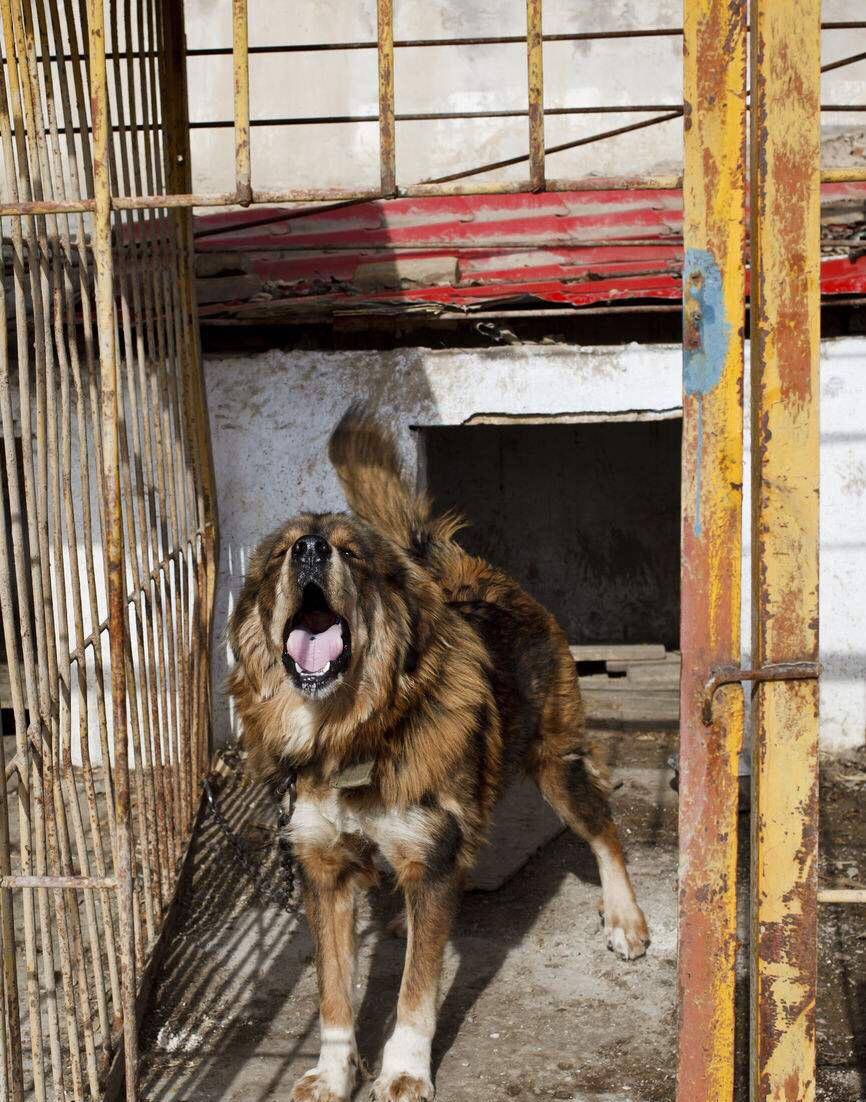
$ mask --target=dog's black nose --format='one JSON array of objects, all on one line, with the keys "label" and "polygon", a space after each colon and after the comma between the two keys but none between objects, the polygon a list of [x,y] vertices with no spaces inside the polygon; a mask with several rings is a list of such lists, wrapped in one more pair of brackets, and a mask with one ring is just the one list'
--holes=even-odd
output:
[{"label": "dog's black nose", "polygon": [[292,557],[296,560],[305,562],[309,564],[321,564],[331,557],[332,549],[330,545],[323,537],[316,535],[305,535],[298,539],[292,547]]}]

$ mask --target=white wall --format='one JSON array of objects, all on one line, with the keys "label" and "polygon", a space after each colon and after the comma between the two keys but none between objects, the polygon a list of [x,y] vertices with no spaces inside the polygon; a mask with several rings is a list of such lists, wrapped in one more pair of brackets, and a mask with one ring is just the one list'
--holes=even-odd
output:
[{"label": "white wall", "polygon": [[[345,507],[325,454],[327,434],[350,400],[367,397],[396,428],[409,464],[417,462],[410,425],[454,425],[480,414],[589,414],[601,412],[677,411],[680,404],[681,353],[678,346],[596,348],[528,345],[482,350],[403,349],[390,352],[288,352],[208,357],[205,364],[223,534],[216,628],[223,630],[244,574],[250,550],[262,536],[301,508],[323,510]],[[824,342],[822,347],[821,594],[821,643],[826,670],[821,697],[823,739],[828,749],[862,744],[866,735],[866,523],[866,372],[866,338]],[[227,738],[232,725],[227,705],[219,694],[215,726],[218,740]],[[228,664],[223,642],[216,655],[216,676],[221,682]],[[748,607],[744,607],[744,638],[748,641]],[[748,570],[748,539],[743,560]]]},{"label": "white wall", "polygon": [[[628,125],[649,116],[628,111],[628,105],[675,105],[682,102],[682,38],[670,37],[544,43],[545,107],[623,106],[622,113],[546,117],[545,136],[549,146]],[[398,49],[395,56],[395,94],[398,113],[526,109],[526,48],[522,44]],[[377,66],[375,50],[257,55],[250,57],[252,118],[378,114]],[[251,146],[254,184],[261,188],[378,187],[378,126],[374,123],[253,128]],[[398,183],[404,184],[527,153],[527,119],[403,121],[396,128]],[[375,0],[259,0],[250,6],[250,45],[372,41],[376,39]],[[565,178],[679,171],[682,159],[682,123],[676,120],[548,157],[548,176]],[[394,0],[396,39],[523,35],[526,28],[525,0]],[[682,0],[607,0],[603,3],[544,0],[544,33],[549,34],[682,26]],[[233,117],[231,57],[189,59],[190,117],[201,122]],[[232,129],[193,131],[192,152],[196,191],[226,192],[234,186]],[[192,49],[231,45],[231,0],[185,0],[188,44]],[[852,113],[824,115],[825,164],[847,164],[862,158],[863,116]],[[866,61],[828,73],[821,82],[824,103],[866,103]],[[822,33],[823,61],[833,61],[862,50],[854,31],[837,30]],[[862,18],[861,0],[823,0],[824,21]],[[526,164],[485,174],[481,180],[519,180],[527,177]]]}]

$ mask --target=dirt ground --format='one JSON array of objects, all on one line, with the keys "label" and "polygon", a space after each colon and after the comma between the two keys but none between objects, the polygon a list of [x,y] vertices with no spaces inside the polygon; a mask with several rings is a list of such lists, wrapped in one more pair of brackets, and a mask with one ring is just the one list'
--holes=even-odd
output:
[{"label": "dirt ground", "polygon": [[[645,959],[627,965],[607,951],[596,911],[599,881],[588,849],[566,831],[549,843],[499,891],[466,895],[447,956],[434,1065],[439,1100],[447,1102],[553,1099],[591,1102],[673,1102],[675,1091],[677,798],[668,764],[677,732],[636,729],[600,732],[619,786],[614,799],[637,889],[652,929],[653,941]],[[293,1081],[317,1060],[318,1022],[312,947],[305,921],[285,914],[253,893],[211,820],[196,844],[193,873],[144,1032],[143,1095],[150,1102],[254,1102],[288,1098]],[[818,1098],[823,1102],[849,1102],[866,1097],[866,931],[863,907],[833,907],[821,911]],[[375,1070],[392,1021],[405,943],[384,932],[398,902],[385,886],[367,898],[361,910],[358,988],[359,1048],[369,1068]],[[822,868],[826,883],[859,885],[866,876],[866,834],[862,798],[866,759],[855,757],[824,768]],[[229,783],[222,797],[225,809],[250,842],[265,840],[274,815],[266,797]],[[743,948],[739,980],[740,1021],[747,1015],[746,908],[741,907]],[[740,1098],[746,1102],[745,1037],[739,1037]],[[274,850],[264,850],[270,877],[279,878]],[[747,886],[748,854],[743,852],[740,884]]]}]

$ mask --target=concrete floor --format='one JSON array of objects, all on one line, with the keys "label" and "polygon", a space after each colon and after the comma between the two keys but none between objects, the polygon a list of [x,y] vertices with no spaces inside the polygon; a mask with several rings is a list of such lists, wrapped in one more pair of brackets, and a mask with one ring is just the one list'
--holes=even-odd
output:
[{"label": "concrete floor", "polygon": [[[606,950],[596,913],[598,880],[589,851],[567,832],[553,840],[498,892],[467,894],[447,956],[440,1021],[434,1055],[439,1100],[474,1102],[541,1098],[591,1102],[672,1102],[675,1090],[677,799],[667,762],[675,743],[675,731],[601,732],[618,782],[615,803],[637,888],[654,938],[645,960],[624,964]],[[195,846],[193,875],[144,1030],[143,1095],[151,1102],[257,1102],[288,1098],[295,1079],[316,1062],[318,1025],[312,946],[306,924],[257,899],[210,821]],[[822,911],[818,1097],[821,1102],[851,1102],[866,1097],[866,945],[862,907]],[[375,1069],[391,1024],[405,944],[384,932],[398,905],[394,895],[383,888],[370,896],[361,909],[358,990],[360,1049],[369,1068]],[[857,882],[866,865],[866,843],[857,760],[830,768],[824,790],[824,868],[834,883]],[[265,797],[230,784],[223,796],[225,808],[250,842],[267,837],[273,812]],[[744,1015],[747,1000],[745,957],[741,968],[739,1002]],[[265,850],[273,877],[279,877],[272,851]],[[748,1098],[743,1072],[737,1095]]]}]

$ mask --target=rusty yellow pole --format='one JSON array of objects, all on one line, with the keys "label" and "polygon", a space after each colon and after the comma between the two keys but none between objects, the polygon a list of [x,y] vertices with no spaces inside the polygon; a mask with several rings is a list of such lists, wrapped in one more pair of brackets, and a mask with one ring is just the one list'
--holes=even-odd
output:
[{"label": "rusty yellow pole", "polygon": [[236,200],[241,206],[249,206],[253,199],[251,177],[248,28],[247,0],[233,0],[233,63]]},{"label": "rusty yellow pole", "polygon": [[381,195],[389,197],[397,194],[396,170],[395,117],[393,19],[393,0],[377,0],[378,74],[379,98],[380,169]]},{"label": "rusty yellow pole", "polygon": [[115,326],[109,145],[111,137],[106,74],[104,0],[89,0],[89,54],[92,124],[92,159],[95,208],[93,218],[92,243],[95,277],[95,298],[99,352],[105,531],[103,536],[107,573],[113,726],[117,847],[116,873],[120,935],[123,1033],[127,1102],[135,1102],[137,1095],[137,1067],[136,976],[134,931],[133,858],[127,730],[125,664],[126,632],[126,587],[121,502],[118,419],[119,405]]},{"label": "rusty yellow pole", "polygon": [[705,726],[702,717],[703,688],[714,666],[739,665],[743,428],[742,390],[743,374],[746,96],[746,0],[686,0],[684,7],[684,274],[681,644],[683,657],[681,681],[678,1102],[731,1102],[733,1094],[738,758],[743,732],[743,699],[740,685],[728,686],[717,695],[712,726]]},{"label": "rusty yellow pole", "polygon": [[530,179],[532,191],[543,191],[545,187],[545,155],[544,132],[542,0],[527,0],[527,48],[528,82],[529,155]]},{"label": "rusty yellow pole", "polygon": [[[819,358],[820,0],[754,0],[751,7],[752,61],[752,545],[753,665],[818,658],[818,364]],[[816,913],[818,820],[818,683],[813,681],[759,684],[754,697],[752,863],[752,1102],[812,1102],[815,1096]]]}]

